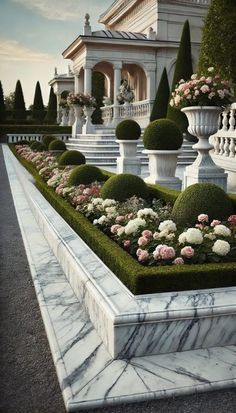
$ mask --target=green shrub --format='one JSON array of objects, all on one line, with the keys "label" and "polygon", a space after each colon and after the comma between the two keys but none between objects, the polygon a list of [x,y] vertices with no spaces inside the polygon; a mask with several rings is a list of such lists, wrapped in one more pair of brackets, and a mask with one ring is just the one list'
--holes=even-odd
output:
[{"label": "green shrub", "polygon": [[150,123],[147,127],[144,132],[143,141],[144,147],[149,150],[176,150],[180,148],[182,144],[183,140],[182,134],[176,123],[168,119],[160,119]]},{"label": "green shrub", "polygon": [[70,175],[69,180],[68,182],[69,186],[76,186],[82,184],[89,184],[96,181],[104,181],[104,176],[101,170],[98,168],[94,166],[90,165],[79,165],[73,169]]},{"label": "green shrub", "polygon": [[30,141],[24,139],[15,143],[17,144],[15,145],[29,145],[32,143]]},{"label": "green shrub", "polygon": [[42,142],[36,141],[34,142],[30,145],[30,148],[33,150],[40,151],[44,151],[46,150],[45,146]]},{"label": "green shrub", "polygon": [[29,145],[31,148],[32,146],[35,142],[39,143],[39,141],[35,139],[31,140],[30,139]]},{"label": "green shrub", "polygon": [[141,134],[141,129],[139,124],[135,121],[131,119],[125,119],[118,124],[115,131],[116,137],[119,140],[138,140]]},{"label": "green shrub", "polygon": [[150,117],[150,122],[151,122],[158,119],[166,118],[168,107],[170,93],[170,89],[168,79],[166,68],[164,68],[162,74],[153,105],[152,111]]},{"label": "green shrub", "polygon": [[149,194],[147,186],[143,180],[137,176],[130,174],[125,173],[123,174],[115,175],[107,180],[103,186],[101,192],[101,197],[105,199],[114,199],[118,201],[123,201],[135,195],[142,198],[147,198]]},{"label": "green shrub", "polygon": [[46,148],[47,149],[48,149],[51,142],[55,140],[55,137],[51,135],[44,135],[42,138],[42,142],[43,142]]},{"label": "green shrub", "polygon": [[79,151],[75,150],[68,150],[61,155],[59,161],[59,165],[78,165],[85,164],[86,162],[85,156]]},{"label": "green shrub", "polygon": [[50,146],[47,148],[51,151],[56,150],[65,151],[66,149],[66,145],[63,141],[55,139],[48,145]]},{"label": "green shrub", "polygon": [[197,218],[199,214],[207,214],[210,220],[217,219],[224,219],[233,213],[233,206],[232,201],[223,189],[212,183],[198,183],[190,186],[181,193],[175,202],[172,212],[172,219],[178,224],[184,225],[188,224],[193,225],[197,222]]}]

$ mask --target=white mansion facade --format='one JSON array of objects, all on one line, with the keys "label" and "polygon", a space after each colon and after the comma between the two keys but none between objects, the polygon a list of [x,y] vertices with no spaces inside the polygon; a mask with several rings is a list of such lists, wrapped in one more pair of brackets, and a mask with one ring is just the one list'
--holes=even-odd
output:
[{"label": "white mansion facade", "polygon": [[[177,52],[184,23],[188,18],[190,24],[192,48],[193,65],[195,66],[198,54],[204,17],[206,15],[210,0],[115,0],[111,5],[99,18],[99,22],[104,25],[104,29],[97,31],[92,31],[89,20],[89,15],[86,15],[83,33],[77,37],[73,43],[69,45],[63,53],[63,58],[72,60],[74,77],[74,92],[80,91],[90,95],[92,88],[92,73],[97,71],[103,74],[105,79],[105,94],[114,104],[103,109],[104,124],[109,123],[112,119],[114,124],[124,116],[124,109],[117,103],[117,96],[122,79],[126,79],[135,96],[131,114],[133,118],[140,117],[141,126],[145,126],[164,66],[166,67],[169,81],[172,81]],[[61,89],[58,85],[58,77],[54,77],[50,83],[58,94]],[[67,76],[67,86],[69,80]],[[67,90],[72,90],[70,86]]]}]

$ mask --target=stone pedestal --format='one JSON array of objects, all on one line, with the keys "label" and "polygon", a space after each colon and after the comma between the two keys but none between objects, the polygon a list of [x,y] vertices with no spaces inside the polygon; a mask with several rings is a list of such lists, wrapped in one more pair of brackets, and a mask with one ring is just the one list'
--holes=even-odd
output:
[{"label": "stone pedestal", "polygon": [[82,114],[83,110],[81,106],[77,104],[73,104],[74,112],[75,116],[75,120],[72,126],[72,137],[75,138],[76,138],[77,134],[81,134],[82,132]]},{"label": "stone pedestal", "polygon": [[94,126],[91,121],[91,117],[95,109],[94,107],[84,107],[83,110],[84,110],[85,118],[85,123],[82,128],[82,133],[85,134],[93,134],[95,129]]},{"label": "stone pedestal", "polygon": [[140,158],[137,157],[137,145],[139,141],[140,140],[116,140],[116,141],[119,145],[120,154],[121,156],[117,158],[117,173],[130,173],[136,175],[141,175],[141,162]]},{"label": "stone pedestal", "polygon": [[154,184],[158,184],[177,190],[181,190],[182,183],[180,179],[175,176],[176,167],[177,165],[177,158],[181,151],[182,150],[177,150],[173,151],[169,150],[144,150],[143,153],[148,155],[149,159],[149,172],[150,174],[145,180],[146,183]]}]

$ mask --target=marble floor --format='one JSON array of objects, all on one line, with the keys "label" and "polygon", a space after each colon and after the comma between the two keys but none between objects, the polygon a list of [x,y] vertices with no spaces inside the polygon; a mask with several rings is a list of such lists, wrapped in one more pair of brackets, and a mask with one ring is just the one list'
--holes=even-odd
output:
[{"label": "marble floor", "polygon": [[74,293],[60,266],[42,233],[33,215],[26,198],[24,190],[20,182],[9,150],[5,146],[4,154],[13,197],[40,307],[66,407],[69,412],[112,404],[145,400],[220,389],[234,387],[236,383],[236,346],[213,347],[209,349],[194,350],[149,356],[135,357],[128,359],[113,359],[110,355],[85,312],[83,304]]}]

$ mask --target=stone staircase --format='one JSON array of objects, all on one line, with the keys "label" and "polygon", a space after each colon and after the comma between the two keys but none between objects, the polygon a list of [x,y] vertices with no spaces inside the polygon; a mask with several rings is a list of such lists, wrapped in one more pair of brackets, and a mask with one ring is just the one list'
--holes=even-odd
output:
[{"label": "stone staircase", "polygon": [[[85,155],[87,164],[92,164],[103,167],[106,166],[112,166],[116,165],[116,160],[119,155],[119,145],[115,141],[115,136],[114,129],[106,129],[101,127],[97,127],[94,134],[90,134],[84,135],[80,134],[75,138],[70,138],[67,142],[67,149],[75,149],[80,151]],[[197,153],[192,147],[192,143],[184,140],[182,147],[182,152],[178,158],[178,165],[185,166],[192,164],[196,157]],[[141,159],[142,165],[148,165],[148,156],[142,153],[144,147],[141,139],[138,145],[138,155]]]}]

